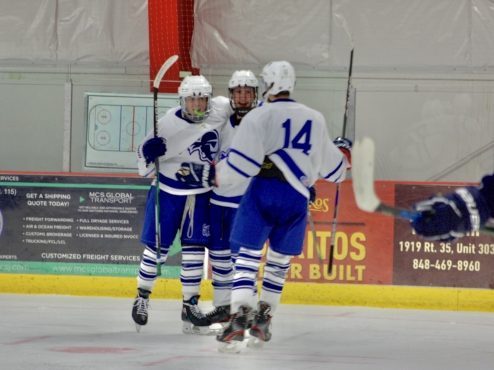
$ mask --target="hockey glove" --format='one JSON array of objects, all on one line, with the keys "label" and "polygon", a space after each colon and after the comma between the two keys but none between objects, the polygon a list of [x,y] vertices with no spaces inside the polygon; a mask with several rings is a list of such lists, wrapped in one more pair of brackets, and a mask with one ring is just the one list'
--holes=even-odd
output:
[{"label": "hockey glove", "polygon": [[426,239],[450,242],[464,236],[466,232],[478,231],[481,226],[489,219],[489,213],[484,201],[477,188],[471,187],[457,189],[454,193],[443,196],[438,196],[416,203],[411,207],[422,214],[415,220],[411,221],[411,225],[417,235]]},{"label": "hockey glove", "polygon": [[152,138],[148,140],[143,144],[142,151],[143,155],[146,160],[146,164],[153,162],[157,158],[161,156],[165,155],[167,149],[164,138],[159,137],[157,138]]},{"label": "hockey glove", "polygon": [[351,169],[351,148],[353,144],[351,140],[347,138],[340,137],[336,137],[333,142],[335,145],[337,147],[344,153],[347,158],[348,162],[349,166],[348,164],[347,170]]},{"label": "hockey glove", "polygon": [[182,166],[176,174],[177,179],[182,182],[192,187],[199,188],[208,188],[215,185],[215,171],[214,162],[212,165],[206,164],[205,165],[192,163],[182,163],[181,166]]},{"label": "hockey glove", "polygon": [[309,188],[310,195],[309,200],[309,204],[313,204],[315,202],[316,198],[316,191],[314,186],[313,186]]}]

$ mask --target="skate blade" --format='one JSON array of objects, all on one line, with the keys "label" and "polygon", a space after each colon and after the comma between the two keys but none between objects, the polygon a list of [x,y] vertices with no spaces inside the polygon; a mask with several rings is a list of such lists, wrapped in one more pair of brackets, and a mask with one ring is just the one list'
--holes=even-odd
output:
[{"label": "skate blade", "polygon": [[265,342],[258,338],[253,336],[251,336],[248,341],[247,346],[250,348],[261,348],[264,346]]},{"label": "skate blade", "polygon": [[220,342],[218,348],[219,351],[223,353],[238,353],[241,351],[242,343],[241,341],[232,341],[234,340],[227,342]]},{"label": "skate blade", "polygon": [[215,336],[219,335],[223,332],[225,325],[223,325],[219,323],[216,323],[209,326],[209,329],[210,331],[208,335],[215,335]]},{"label": "skate blade", "polygon": [[141,329],[141,325],[137,324],[135,324],[137,332],[139,333]]},{"label": "skate blade", "polygon": [[199,327],[201,326],[195,326],[189,322],[183,321],[183,323],[182,330],[184,334],[205,335],[212,335],[210,328],[207,326]]}]

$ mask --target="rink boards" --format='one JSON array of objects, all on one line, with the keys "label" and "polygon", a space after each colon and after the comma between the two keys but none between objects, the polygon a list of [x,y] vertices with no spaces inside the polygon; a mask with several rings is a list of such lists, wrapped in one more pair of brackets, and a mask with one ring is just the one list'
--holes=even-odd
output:
[{"label": "rink boards", "polygon": [[[143,248],[139,241],[144,207],[150,182],[135,176],[117,175],[110,176],[79,174],[0,173],[0,292],[115,296],[134,296],[137,273]],[[355,204],[351,181],[346,181],[341,185],[333,270],[329,275],[327,267],[333,222],[335,185],[320,181],[316,184],[317,200],[310,208],[315,224],[317,242],[320,246],[322,263],[319,259],[313,233],[307,224],[303,254],[293,258],[282,300],[287,303],[342,305],[363,305],[385,307],[411,307],[437,309],[492,310],[494,298],[491,288],[494,284],[493,267],[494,237],[482,234],[466,236],[455,243],[427,242],[416,237],[406,221],[360,211]],[[383,202],[405,207],[430,195],[447,192],[465,183],[413,183],[377,181],[375,190]],[[153,297],[180,298],[180,244],[176,241],[170,250],[170,257],[153,293]],[[212,299],[211,281],[205,280],[201,292],[203,299]]]}]

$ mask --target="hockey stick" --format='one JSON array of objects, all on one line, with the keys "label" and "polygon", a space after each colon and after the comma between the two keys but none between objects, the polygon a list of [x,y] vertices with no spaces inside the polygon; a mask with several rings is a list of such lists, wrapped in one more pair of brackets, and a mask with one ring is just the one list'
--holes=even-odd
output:
[{"label": "hockey stick", "polygon": [[[352,161],[353,189],[357,205],[361,210],[372,213],[378,213],[402,219],[413,221],[422,216],[422,213],[411,210],[382,203],[375,192],[374,183],[374,168],[375,148],[372,139],[368,138],[364,138],[355,142],[352,152]],[[485,226],[478,231],[487,234],[494,234],[494,229],[490,226]]]},{"label": "hockey stick", "polygon": [[[329,254],[328,269],[328,274],[332,274],[333,261],[335,241],[336,233],[338,212],[339,202],[339,195],[340,191],[341,183],[337,183],[337,187],[335,197],[335,201],[334,210],[332,231],[331,238],[331,242]],[[350,59],[348,79],[346,99],[344,117],[342,135],[344,138],[346,133],[346,128],[348,116],[348,108],[350,95],[350,91],[352,71],[354,50],[353,47],[350,54]]]},{"label": "hockey stick", "polygon": [[[159,158],[155,158],[155,163],[155,212],[155,222],[157,267],[157,276],[161,276],[161,243],[160,220],[160,204],[159,167]],[[168,70],[178,59],[178,55],[174,55],[167,59],[158,72],[154,80],[153,85],[154,114],[154,138],[158,138],[158,93],[160,84],[163,77]]]},{"label": "hockey stick", "polygon": [[364,138],[355,142],[352,149],[352,163],[353,189],[357,205],[361,210],[372,213],[380,213],[401,219],[412,220],[416,220],[421,214],[407,209],[383,204],[377,196],[374,187],[374,160],[375,150],[373,141],[369,138]]},{"label": "hockey stick", "polygon": [[316,248],[317,253],[319,262],[321,265],[323,262],[320,246],[317,239],[317,236],[313,219],[311,212],[308,209],[308,217],[309,223],[313,237]]}]

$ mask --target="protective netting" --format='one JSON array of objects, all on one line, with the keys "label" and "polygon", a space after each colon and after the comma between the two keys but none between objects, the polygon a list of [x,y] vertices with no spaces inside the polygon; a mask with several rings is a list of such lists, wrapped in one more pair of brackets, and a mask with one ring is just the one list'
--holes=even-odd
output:
[{"label": "protective netting", "polygon": [[149,40],[150,62],[150,79],[153,81],[162,64],[171,56],[176,54],[179,55],[179,59],[170,69],[162,81],[160,88],[160,92],[165,92],[176,93],[180,82],[179,77],[179,71],[188,71],[198,75],[198,70],[193,70],[191,65],[189,52],[194,25],[194,0],[170,0],[166,1],[154,0],[149,0],[148,4],[149,16]]}]

